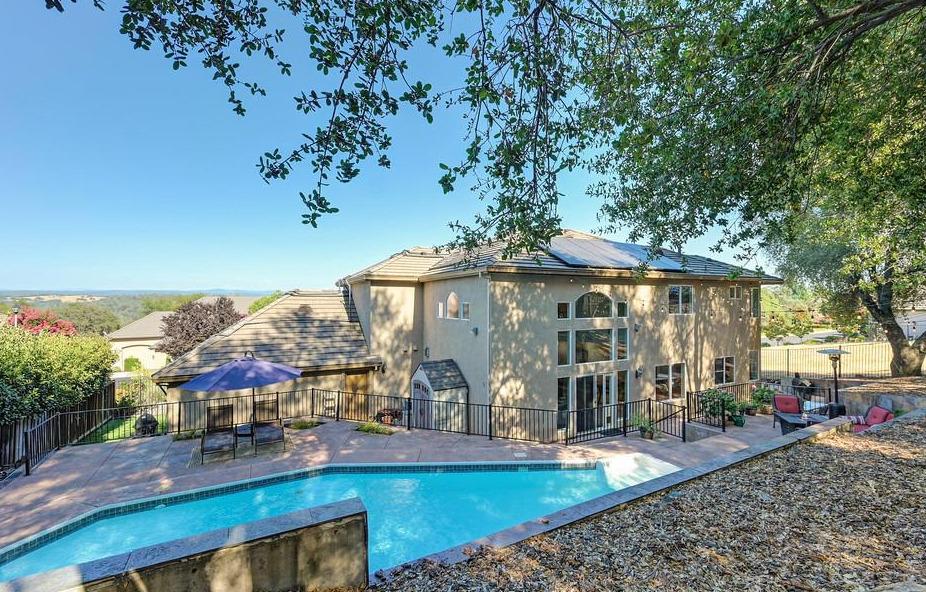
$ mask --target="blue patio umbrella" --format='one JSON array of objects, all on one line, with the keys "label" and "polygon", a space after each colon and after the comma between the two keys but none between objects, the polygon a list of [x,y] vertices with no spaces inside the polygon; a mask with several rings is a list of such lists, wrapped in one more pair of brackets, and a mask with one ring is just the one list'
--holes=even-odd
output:
[{"label": "blue patio umbrella", "polygon": [[248,388],[254,389],[268,385],[295,379],[301,376],[301,370],[287,365],[256,359],[251,352],[247,352],[244,357],[234,360],[181,385],[180,388],[186,390],[211,392],[236,390]]}]

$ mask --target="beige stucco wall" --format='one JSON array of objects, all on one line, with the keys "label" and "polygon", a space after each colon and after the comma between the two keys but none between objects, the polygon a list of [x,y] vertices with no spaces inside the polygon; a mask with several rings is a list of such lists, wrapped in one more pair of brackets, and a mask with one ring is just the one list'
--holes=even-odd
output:
[{"label": "beige stucco wall", "polygon": [[[629,370],[629,400],[651,397],[655,389],[654,366],[684,362],[686,366],[686,389],[695,390],[713,385],[713,358],[732,355],[736,357],[736,382],[748,381],[748,350],[759,348],[759,319],[750,318],[749,285],[743,282],[743,300],[729,301],[727,289],[731,282],[672,281],[649,280],[642,284],[626,278],[613,280],[567,277],[496,275],[491,280],[492,317],[491,330],[491,391],[493,403],[556,409],[557,377],[570,377]],[[629,327],[629,360],[557,367],[557,331],[592,328]],[[572,302],[587,291],[600,291],[616,301],[622,299],[628,301],[628,318],[557,320],[556,302]],[[693,285],[695,314],[671,316],[664,306],[670,284]],[[639,379],[633,375],[636,368],[644,369]]]},{"label": "beige stucco wall", "polygon": [[[486,276],[471,276],[461,278],[442,280],[426,283],[424,287],[423,312],[424,318],[424,346],[429,360],[454,359],[468,384],[471,403],[488,403],[488,371],[487,290],[488,280]],[[446,300],[451,292],[456,292],[461,304],[468,301],[470,307],[470,320],[446,319]],[[445,303],[445,318],[437,318],[438,305],[441,301]]]},{"label": "beige stucco wall", "polygon": [[[372,391],[377,394],[407,396],[410,389],[410,378],[422,357],[422,328],[421,303],[424,288],[420,284],[409,282],[387,282],[373,281],[369,287],[369,333],[365,329],[371,353],[382,357],[384,365],[383,371],[373,373]],[[355,306],[364,307],[367,303],[355,301]]]},{"label": "beige stucco wall", "polygon": [[117,354],[118,358],[116,365],[120,370],[124,370],[124,365],[126,358],[134,357],[138,358],[144,368],[153,371],[164,367],[168,362],[168,358],[167,354],[155,351],[154,347],[160,338],[150,338],[148,339],[138,339],[112,340],[111,344],[113,351]]}]

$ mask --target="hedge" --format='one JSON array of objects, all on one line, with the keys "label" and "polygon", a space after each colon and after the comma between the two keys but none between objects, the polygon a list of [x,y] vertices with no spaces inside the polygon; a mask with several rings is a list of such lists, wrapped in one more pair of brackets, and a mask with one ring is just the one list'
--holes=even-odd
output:
[{"label": "hedge", "polygon": [[112,367],[117,358],[106,338],[96,336],[66,336],[47,333],[32,334],[19,328],[0,327],[0,425],[46,411],[56,411],[78,403],[103,389],[109,380]]}]

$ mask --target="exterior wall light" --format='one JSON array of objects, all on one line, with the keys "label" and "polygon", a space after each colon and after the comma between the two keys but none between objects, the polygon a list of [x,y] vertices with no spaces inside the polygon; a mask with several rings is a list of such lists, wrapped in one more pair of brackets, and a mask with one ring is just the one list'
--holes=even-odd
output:
[{"label": "exterior wall light", "polygon": [[471,330],[474,336],[478,336],[479,330],[480,329],[476,326],[473,326]]},{"label": "exterior wall light", "polygon": [[639,379],[640,378],[641,378],[644,373],[644,368],[640,367],[635,370],[635,378]]}]

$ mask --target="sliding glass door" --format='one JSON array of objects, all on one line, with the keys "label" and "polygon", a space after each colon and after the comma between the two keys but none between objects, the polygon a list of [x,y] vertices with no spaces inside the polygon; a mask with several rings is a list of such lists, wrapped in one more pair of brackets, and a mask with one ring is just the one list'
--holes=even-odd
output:
[{"label": "sliding glass door", "polygon": [[612,420],[613,408],[607,408],[614,403],[612,374],[596,374],[576,378],[576,427],[578,432],[597,430],[613,424]]}]

